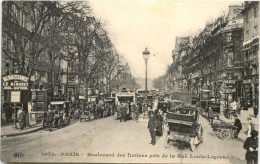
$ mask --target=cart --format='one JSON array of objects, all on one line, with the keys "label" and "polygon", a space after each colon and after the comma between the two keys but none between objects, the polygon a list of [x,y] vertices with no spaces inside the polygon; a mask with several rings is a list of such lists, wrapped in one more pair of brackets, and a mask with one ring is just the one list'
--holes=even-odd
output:
[{"label": "cart", "polygon": [[237,129],[238,128],[230,123],[224,122],[225,121],[221,121],[219,122],[214,122],[212,125],[213,131],[215,131],[216,136],[217,136],[222,139],[225,140],[227,140],[231,138],[232,139],[234,139],[235,133]]},{"label": "cart", "polygon": [[203,142],[203,129],[200,123],[199,122],[199,111],[196,107],[188,106],[184,106],[182,105],[175,108],[170,108],[167,112],[166,121],[168,125],[169,129],[166,136],[165,141],[165,147],[168,148],[171,141],[172,142],[181,141],[189,144],[191,151],[194,151],[199,144]]}]

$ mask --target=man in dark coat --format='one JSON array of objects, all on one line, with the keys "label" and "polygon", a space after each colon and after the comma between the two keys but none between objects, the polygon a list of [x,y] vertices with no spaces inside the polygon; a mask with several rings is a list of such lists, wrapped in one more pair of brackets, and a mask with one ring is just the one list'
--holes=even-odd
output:
[{"label": "man in dark coat", "polygon": [[240,119],[238,119],[237,115],[234,115],[235,120],[234,125],[234,126],[238,127],[237,128],[234,138],[238,138],[238,136],[240,132],[241,128],[242,130],[242,125]]},{"label": "man in dark coat", "polygon": [[54,119],[54,112],[49,108],[48,112],[47,113],[46,122],[49,128],[49,132],[50,130],[51,132],[53,127],[52,126]]},{"label": "man in dark coat", "polygon": [[151,137],[151,144],[154,145],[155,145],[156,131],[157,124],[156,117],[153,113],[152,111],[151,115],[150,119],[149,117],[148,127]]},{"label": "man in dark coat", "polygon": [[247,164],[257,164],[258,162],[258,132],[255,130],[254,129],[251,133],[251,137],[248,137],[245,142],[243,146],[243,147],[246,151],[245,159],[247,160]]},{"label": "man in dark coat", "polygon": [[157,124],[156,133],[156,135],[161,136],[162,136],[163,132],[162,131],[163,120],[163,116],[161,114],[158,110],[157,108],[155,111],[155,112]]},{"label": "man in dark coat", "polygon": [[121,114],[120,121],[121,123],[123,118],[124,122],[126,122],[126,112],[127,108],[126,110],[126,105],[125,103],[121,104],[120,109]]},{"label": "man in dark coat", "polygon": [[256,119],[257,118],[258,112],[258,106],[256,104],[253,109],[254,109],[254,113]]}]

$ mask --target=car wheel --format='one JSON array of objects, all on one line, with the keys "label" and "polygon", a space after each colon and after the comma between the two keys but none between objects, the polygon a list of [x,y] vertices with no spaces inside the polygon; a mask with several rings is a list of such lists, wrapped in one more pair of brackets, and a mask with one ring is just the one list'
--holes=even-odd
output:
[{"label": "car wheel", "polygon": [[190,139],[190,149],[193,153],[194,152],[196,147],[195,142],[195,137],[194,137]]},{"label": "car wheel", "polygon": [[58,128],[62,128],[62,120],[60,118],[58,121]]}]

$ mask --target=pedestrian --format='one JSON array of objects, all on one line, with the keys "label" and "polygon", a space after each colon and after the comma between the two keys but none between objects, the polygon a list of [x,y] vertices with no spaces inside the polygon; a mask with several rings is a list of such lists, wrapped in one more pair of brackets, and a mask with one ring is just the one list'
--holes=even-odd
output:
[{"label": "pedestrian", "polygon": [[137,106],[135,108],[135,115],[137,122],[139,117],[140,106],[138,103]]},{"label": "pedestrian", "polygon": [[258,131],[254,130],[252,130],[251,135],[251,137],[248,137],[245,142],[243,146],[243,147],[246,151],[245,159],[247,160],[247,164],[258,164]]},{"label": "pedestrian", "polygon": [[247,121],[248,119],[247,132],[246,130],[247,137],[250,137],[251,135],[251,133],[254,129],[255,131],[255,126],[250,116],[249,118],[248,116]]},{"label": "pedestrian", "polygon": [[133,102],[131,102],[131,111],[132,119],[134,120],[136,118],[135,113],[135,108],[136,108]]},{"label": "pedestrian", "polygon": [[209,122],[213,122],[213,110],[211,106],[209,106],[208,112],[208,116]]},{"label": "pedestrian", "polygon": [[254,115],[256,119],[258,115],[258,105],[255,105],[254,108]]},{"label": "pedestrian", "polygon": [[18,122],[21,129],[22,131],[26,125],[26,115],[25,111],[21,108],[20,107],[17,114],[18,116]]},{"label": "pedestrian", "polygon": [[240,98],[238,98],[237,103],[237,114],[239,114],[240,116],[241,112],[241,102]]},{"label": "pedestrian", "polygon": [[242,125],[240,120],[237,115],[234,115],[235,120],[234,125],[235,126],[237,127],[234,138],[238,138],[238,134],[239,135],[241,128],[242,130]]},{"label": "pedestrian", "polygon": [[158,136],[162,136],[163,134],[162,128],[163,124],[163,117],[157,108],[155,111],[155,114],[157,122],[156,135]]},{"label": "pedestrian", "polygon": [[151,116],[149,119],[148,124],[148,128],[150,133],[151,139],[151,144],[154,145],[155,145],[156,140],[155,142],[156,136],[156,126],[157,128],[156,119],[154,114],[152,111]]},{"label": "pedestrian", "polygon": [[121,114],[120,121],[121,123],[123,118],[124,122],[126,122],[126,112],[127,108],[126,110],[126,105],[125,103],[121,104],[120,109]]},{"label": "pedestrian", "polygon": [[47,113],[46,122],[49,128],[49,132],[50,130],[51,132],[53,127],[52,126],[54,119],[54,113],[51,109],[49,105],[49,109]]}]

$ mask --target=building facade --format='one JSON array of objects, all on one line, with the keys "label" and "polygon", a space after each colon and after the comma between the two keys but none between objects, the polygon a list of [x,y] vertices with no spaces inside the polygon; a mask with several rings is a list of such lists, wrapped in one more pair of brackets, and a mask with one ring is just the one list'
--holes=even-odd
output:
[{"label": "building facade", "polygon": [[244,24],[244,28],[243,33],[244,39],[242,47],[243,57],[244,62],[243,81],[243,96],[247,101],[250,107],[251,106],[258,105],[258,99],[259,99],[258,95],[259,73],[259,2],[257,1],[245,1],[244,4],[244,8],[241,13],[243,14]]}]

